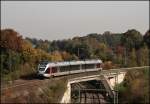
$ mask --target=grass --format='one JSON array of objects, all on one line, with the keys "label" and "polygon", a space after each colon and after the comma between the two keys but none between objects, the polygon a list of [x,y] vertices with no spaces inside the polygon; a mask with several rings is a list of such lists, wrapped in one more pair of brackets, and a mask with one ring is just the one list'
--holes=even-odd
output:
[{"label": "grass", "polygon": [[57,81],[54,82],[54,81],[47,86],[48,87],[43,89],[44,93],[45,96],[46,94],[48,101],[48,103],[59,103],[59,102],[61,99],[67,87],[67,81],[65,78],[61,79]]},{"label": "grass", "polygon": [[9,82],[13,82],[13,81],[18,79],[22,77],[23,76],[27,76],[36,72],[35,68],[34,67],[29,65],[30,64],[25,64],[27,65],[20,65],[17,69],[10,72],[6,74],[2,73],[1,74],[1,82],[7,84],[9,84]]}]

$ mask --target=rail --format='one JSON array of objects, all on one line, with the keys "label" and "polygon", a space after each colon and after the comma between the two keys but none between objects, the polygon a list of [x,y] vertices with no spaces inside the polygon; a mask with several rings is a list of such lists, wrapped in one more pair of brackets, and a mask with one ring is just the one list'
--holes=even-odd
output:
[{"label": "rail", "polygon": [[[114,69],[104,70],[100,71],[103,73],[116,72],[123,72],[127,70],[139,69],[144,68],[150,68],[150,66],[140,66],[142,67],[137,67],[123,68]],[[22,86],[28,85],[32,83],[38,82],[38,80],[30,82],[14,85],[15,86],[13,86],[2,88],[1,87],[1,91],[4,90],[11,88]],[[96,77],[100,75],[98,75],[93,76]],[[86,76],[85,78],[87,78]]]}]

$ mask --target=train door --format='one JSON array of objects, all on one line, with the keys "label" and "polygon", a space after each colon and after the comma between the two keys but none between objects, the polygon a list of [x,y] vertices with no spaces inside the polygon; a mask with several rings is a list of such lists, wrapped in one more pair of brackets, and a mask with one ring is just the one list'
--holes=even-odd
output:
[{"label": "train door", "polygon": [[48,67],[46,71],[46,74],[50,74],[51,72],[51,67]]},{"label": "train door", "polygon": [[101,64],[99,62],[96,66],[96,68],[100,68],[101,66]]},{"label": "train door", "polygon": [[57,72],[57,68],[56,67],[52,67],[51,69],[51,73],[56,73]]}]

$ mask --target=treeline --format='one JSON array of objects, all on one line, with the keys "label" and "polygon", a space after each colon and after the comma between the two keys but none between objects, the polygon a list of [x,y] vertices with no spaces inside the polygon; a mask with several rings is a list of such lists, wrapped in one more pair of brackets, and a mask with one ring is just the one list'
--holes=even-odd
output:
[{"label": "treeline", "polygon": [[1,38],[0,46],[1,50],[1,72],[2,76],[8,76],[3,78],[18,78],[21,76],[29,74],[36,71],[37,66],[40,61],[43,60],[56,61],[71,60],[92,59],[99,58],[106,62],[105,66],[108,68],[118,67],[139,66],[148,65],[149,61],[148,49],[148,45],[150,40],[149,29],[143,36],[141,33],[134,29],[128,30],[127,32],[123,33],[112,33],[108,31],[101,34],[93,33],[83,37],[75,37],[72,39],[48,41],[50,40],[39,40],[35,38],[28,38],[23,39],[21,35],[14,30],[12,29],[3,29],[0,34]]},{"label": "treeline", "polygon": [[[149,31],[147,31],[143,36],[141,33],[134,29],[131,29],[124,33],[112,33],[108,31],[101,34],[93,33],[83,37],[75,37],[72,39],[52,41],[44,40],[40,40],[28,38],[25,39],[29,41],[34,45],[34,47],[37,49],[41,49],[48,53],[52,53],[59,52],[57,53],[65,52],[70,53],[68,54],[73,55],[71,59],[88,59],[99,58],[103,60],[104,61],[110,61],[114,63],[116,65],[120,67],[129,66],[139,66],[148,65],[149,61],[148,54],[148,50],[147,41],[150,39],[148,33],[149,35]],[[70,60],[70,58],[68,58],[64,60]],[[147,37],[149,38],[144,38]]]}]

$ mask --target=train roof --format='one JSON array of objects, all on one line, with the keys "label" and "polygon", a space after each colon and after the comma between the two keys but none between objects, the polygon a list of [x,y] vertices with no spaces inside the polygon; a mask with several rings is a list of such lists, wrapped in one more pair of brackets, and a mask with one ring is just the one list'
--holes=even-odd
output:
[{"label": "train roof", "polygon": [[51,66],[67,66],[72,65],[85,64],[92,64],[97,63],[101,63],[103,62],[99,59],[95,60],[91,60],[79,61],[70,61],[56,62],[49,62],[48,65]]}]

